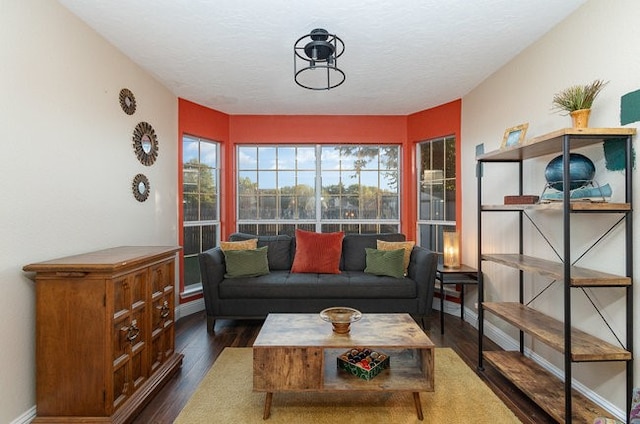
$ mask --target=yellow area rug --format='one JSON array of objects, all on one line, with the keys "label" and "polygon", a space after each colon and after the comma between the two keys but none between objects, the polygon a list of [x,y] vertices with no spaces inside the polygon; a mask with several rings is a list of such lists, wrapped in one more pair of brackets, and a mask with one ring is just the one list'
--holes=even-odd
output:
[{"label": "yellow area rug", "polygon": [[352,392],[330,393],[274,393],[270,419],[262,420],[265,393],[253,392],[252,361],[252,348],[226,348],[220,355],[174,423],[182,424],[245,423],[279,424],[304,423],[316,424],[325,423],[372,424],[376,423],[393,424],[418,423],[440,424],[467,423],[481,424],[520,423],[516,416],[509,410],[491,390],[450,348],[435,348],[435,392],[420,392],[425,421],[418,421],[412,393]]}]

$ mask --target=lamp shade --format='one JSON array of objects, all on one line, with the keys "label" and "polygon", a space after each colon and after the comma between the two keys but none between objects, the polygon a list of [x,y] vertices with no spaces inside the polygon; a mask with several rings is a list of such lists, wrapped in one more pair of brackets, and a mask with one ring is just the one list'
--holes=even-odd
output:
[{"label": "lamp shade", "polygon": [[443,231],[443,265],[448,268],[459,268],[461,264],[460,257],[460,239],[458,231]]}]

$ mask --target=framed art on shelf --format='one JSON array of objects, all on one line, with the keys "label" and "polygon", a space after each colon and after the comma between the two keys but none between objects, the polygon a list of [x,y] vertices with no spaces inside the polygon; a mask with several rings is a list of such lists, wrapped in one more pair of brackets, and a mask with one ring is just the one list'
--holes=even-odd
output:
[{"label": "framed art on shelf", "polygon": [[501,145],[501,149],[509,148],[513,147],[518,146],[523,142],[528,128],[528,122],[520,125],[506,129],[504,133],[503,140]]}]

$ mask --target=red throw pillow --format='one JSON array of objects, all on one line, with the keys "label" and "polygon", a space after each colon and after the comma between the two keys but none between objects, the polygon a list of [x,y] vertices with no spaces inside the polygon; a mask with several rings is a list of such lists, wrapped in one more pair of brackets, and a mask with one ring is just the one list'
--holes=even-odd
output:
[{"label": "red throw pillow", "polygon": [[293,273],[314,273],[337,274],[341,273],[339,268],[342,246],[342,241],[344,237],[344,232],[326,233],[319,233],[300,230],[296,230],[295,234],[296,240],[296,248],[295,255],[291,271]]}]

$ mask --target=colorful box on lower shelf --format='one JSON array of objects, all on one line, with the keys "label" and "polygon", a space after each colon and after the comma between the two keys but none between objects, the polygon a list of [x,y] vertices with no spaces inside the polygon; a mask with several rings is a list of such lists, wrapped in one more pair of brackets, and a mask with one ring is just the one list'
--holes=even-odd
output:
[{"label": "colorful box on lower shelf", "polygon": [[367,348],[353,348],[338,356],[337,361],[338,368],[342,369],[364,380],[370,380],[379,374],[383,370],[390,367],[390,357],[382,352]]}]

